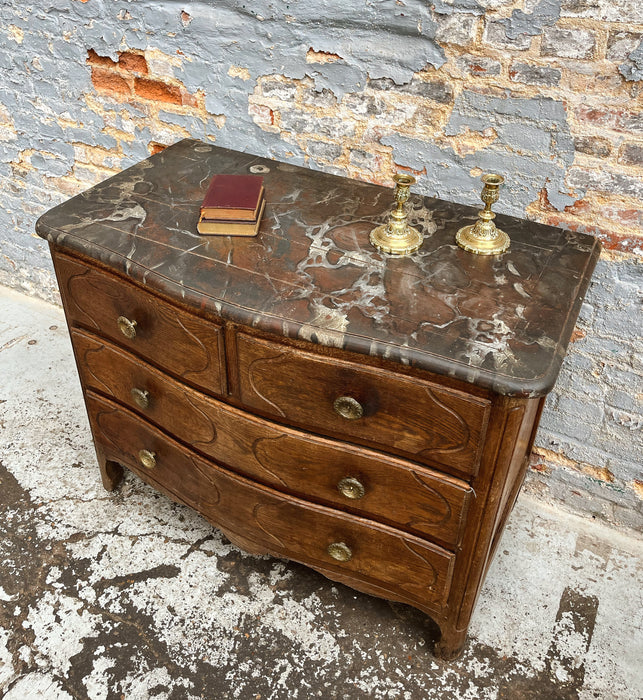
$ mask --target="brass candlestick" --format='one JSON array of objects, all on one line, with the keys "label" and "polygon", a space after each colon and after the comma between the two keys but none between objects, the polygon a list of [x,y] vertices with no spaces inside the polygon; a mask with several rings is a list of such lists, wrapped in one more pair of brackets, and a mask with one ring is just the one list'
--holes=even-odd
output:
[{"label": "brass candlestick", "polygon": [[381,252],[399,256],[408,255],[418,250],[424,240],[421,232],[407,224],[407,214],[404,210],[404,205],[409,197],[409,187],[417,181],[412,175],[396,174],[393,179],[396,183],[395,193],[396,207],[390,214],[388,223],[377,227],[370,232],[370,242]]},{"label": "brass candlestick", "polygon": [[497,174],[486,174],[481,177],[484,184],[481,196],[482,200],[485,204],[485,208],[478,213],[479,218],[477,223],[460,228],[456,235],[456,242],[460,247],[469,252],[481,255],[496,255],[508,250],[510,243],[509,235],[497,228],[493,220],[496,214],[491,211],[491,207],[499,198],[499,188],[504,182],[504,178]]}]

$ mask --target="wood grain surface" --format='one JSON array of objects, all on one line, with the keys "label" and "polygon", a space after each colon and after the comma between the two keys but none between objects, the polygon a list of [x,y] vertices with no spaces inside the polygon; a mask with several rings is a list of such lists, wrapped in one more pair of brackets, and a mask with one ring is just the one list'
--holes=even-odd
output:
[{"label": "wood grain surface", "polygon": [[[197,385],[207,391],[220,395],[226,391],[224,360],[223,334],[220,326],[163,301],[145,291],[114,276],[63,255],[56,255],[54,259],[57,276],[68,320],[72,323],[92,330],[132,350],[184,380]],[[117,321],[122,316],[136,323],[136,336],[129,340],[120,330]]]},{"label": "wood grain surface", "polygon": [[[490,403],[486,400],[446,389],[437,384],[333,359],[239,333],[237,337],[241,401],[249,407],[296,425],[307,426],[325,433],[405,455],[422,462],[433,463],[460,473],[473,474],[477,469]],[[363,417],[354,420],[344,418],[334,410],[335,399],[345,395],[357,401],[363,409]]]},{"label": "wood grain surface", "polygon": [[[290,558],[326,572],[335,572],[351,579],[354,586],[387,590],[392,598],[426,606],[440,607],[448,592],[455,555],[421,539],[384,525],[282,494],[224,469],[212,462],[204,460],[163,433],[114,403],[91,394],[87,398],[88,410],[96,441],[106,455],[123,463],[151,483],[168,493],[176,500],[194,508],[224,532],[254,543],[252,549]],[[351,550],[349,561],[338,562],[328,554],[328,545],[341,542]],[[156,464],[151,470],[143,466],[138,455],[143,448],[154,454]]]},{"label": "wood grain surface", "polygon": [[[113,398],[171,433],[180,440],[234,470],[280,490],[392,524],[419,535],[427,536],[452,549],[460,540],[468,504],[473,492],[466,482],[400,459],[289,428],[254,416],[188,388],[122,349],[84,331],[74,330],[72,335],[84,384],[87,388]],[[365,495],[357,500],[346,498],[337,488],[343,478],[356,478],[364,486]],[[132,395],[133,387],[148,392],[150,404],[144,410],[137,405]]]}]

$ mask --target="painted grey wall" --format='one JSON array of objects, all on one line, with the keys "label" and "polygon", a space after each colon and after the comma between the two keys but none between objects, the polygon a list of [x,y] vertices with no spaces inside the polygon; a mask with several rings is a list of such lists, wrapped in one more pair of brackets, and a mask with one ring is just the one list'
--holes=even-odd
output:
[{"label": "painted grey wall", "polygon": [[[306,3],[300,0],[221,0],[213,2],[62,0],[28,4],[7,0],[0,7],[0,283],[55,301],[56,287],[46,246],[33,232],[36,216],[81,188],[149,155],[148,143],[176,141],[178,130],[221,145],[344,174],[376,177],[377,158],[421,171],[417,191],[477,205],[479,169],[513,173],[498,210],[523,216],[544,191],[551,208],[559,212],[583,198],[589,186],[612,187],[614,197],[643,197],[643,182],[628,174],[600,185],[575,167],[575,147],[565,100],[539,94],[513,96],[492,87],[482,90],[461,82],[473,60],[464,48],[455,57],[453,47],[473,45],[484,17],[484,43],[491,47],[489,57],[476,59],[486,76],[501,75],[500,51],[527,52],[532,37],[540,36],[543,49],[577,62],[588,61],[597,45],[591,22],[622,22],[624,31],[643,23],[639,0],[621,0],[617,10],[606,0],[544,0],[519,7],[505,0],[437,0],[432,6],[421,0],[365,0],[358,4],[337,0]],[[628,250],[608,254],[600,263],[579,322],[582,337],[572,345],[557,387],[549,398],[537,444],[542,450],[528,488],[583,512],[631,527],[641,527],[643,351],[641,345],[641,263],[643,248],[636,237]],[[151,72],[180,82],[191,95],[203,93],[205,110],[157,109],[97,95],[87,62],[89,50],[118,61],[119,51],[146,51]],[[552,67],[534,68],[523,62],[516,67],[518,81],[556,86],[562,70]],[[640,45],[632,33],[620,66],[623,79],[640,80]],[[493,128],[493,143],[474,149],[458,149],[459,139]],[[279,113],[276,125],[261,121],[251,107],[257,95]],[[101,167],[84,164],[78,153],[85,144],[106,151]],[[564,36],[556,25],[560,18],[581,18],[589,27]],[[426,120],[446,114],[441,139],[426,134]],[[643,134],[643,118],[625,115],[628,133]],[[329,62],[309,61],[309,51],[329,54]],[[435,71],[454,64],[453,80]]]}]

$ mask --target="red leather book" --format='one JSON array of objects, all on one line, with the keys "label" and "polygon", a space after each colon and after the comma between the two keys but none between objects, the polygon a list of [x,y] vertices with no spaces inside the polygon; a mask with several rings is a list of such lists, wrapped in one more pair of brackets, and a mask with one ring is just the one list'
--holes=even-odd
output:
[{"label": "red leather book", "polygon": [[263,196],[263,177],[258,175],[236,175],[221,174],[213,176],[201,206],[201,218],[241,221],[256,221]]},{"label": "red leather book", "polygon": [[236,236],[254,236],[258,233],[265,204],[265,200],[262,197],[259,213],[256,221],[234,220],[212,219],[207,218],[202,215],[197,224],[197,230],[201,235]]}]

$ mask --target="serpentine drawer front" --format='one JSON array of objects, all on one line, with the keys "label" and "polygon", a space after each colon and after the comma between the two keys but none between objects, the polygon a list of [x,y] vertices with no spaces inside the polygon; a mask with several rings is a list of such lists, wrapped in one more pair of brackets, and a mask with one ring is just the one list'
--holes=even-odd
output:
[{"label": "serpentine drawer front", "polygon": [[[185,140],[51,210],[38,221],[37,233],[49,240],[85,397],[103,483],[110,490],[118,486],[124,466],[167,495],[199,511],[242,549],[294,559],[361,591],[411,604],[431,615],[441,628],[435,653],[450,659],[461,653],[479,589],[521,485],[546,394],[553,386],[600,248],[593,238],[498,215],[498,225],[512,237],[508,252],[482,259],[457,247],[453,237],[463,221],[475,219],[475,209],[412,195],[409,221],[427,233],[421,249],[410,258],[387,258],[369,245],[368,234],[388,210],[391,190]],[[218,173],[245,173],[256,164],[265,165],[265,210],[258,237],[199,236],[195,231],[201,201],[211,176]]]},{"label": "serpentine drawer front", "polygon": [[392,451],[422,462],[434,463],[468,474],[474,473],[478,463],[490,402],[443,388],[437,384],[336,360],[245,335],[240,333],[237,337],[241,400],[249,407],[289,422],[314,428],[323,433]]},{"label": "serpentine drawer front", "polygon": [[89,389],[108,395],[211,458],[268,485],[404,528],[408,532],[433,536],[436,540],[452,546],[458,543],[471,490],[468,484],[422,467],[370,451],[353,449],[348,445],[323,439],[262,420],[190,389],[119,348],[82,331],[74,330],[72,336],[84,385]]},{"label": "serpentine drawer front", "polygon": [[181,378],[219,395],[225,393],[225,370],[223,364],[223,341],[221,328],[218,324],[207,322],[172,305],[161,301],[156,297],[114,276],[64,256],[56,256],[56,271],[68,319],[75,324],[95,331],[169,370]]},{"label": "serpentine drawer front", "polygon": [[236,475],[198,457],[163,434],[112,403],[89,394],[88,409],[93,428],[110,457],[123,461],[147,479],[179,500],[199,510],[234,540],[235,536],[253,541],[258,550],[292,558],[322,570],[331,577],[354,576],[364,587],[385,590],[390,597],[409,596],[420,602],[443,603],[450,581],[454,555],[428,542],[391,528],[279,493]]}]

